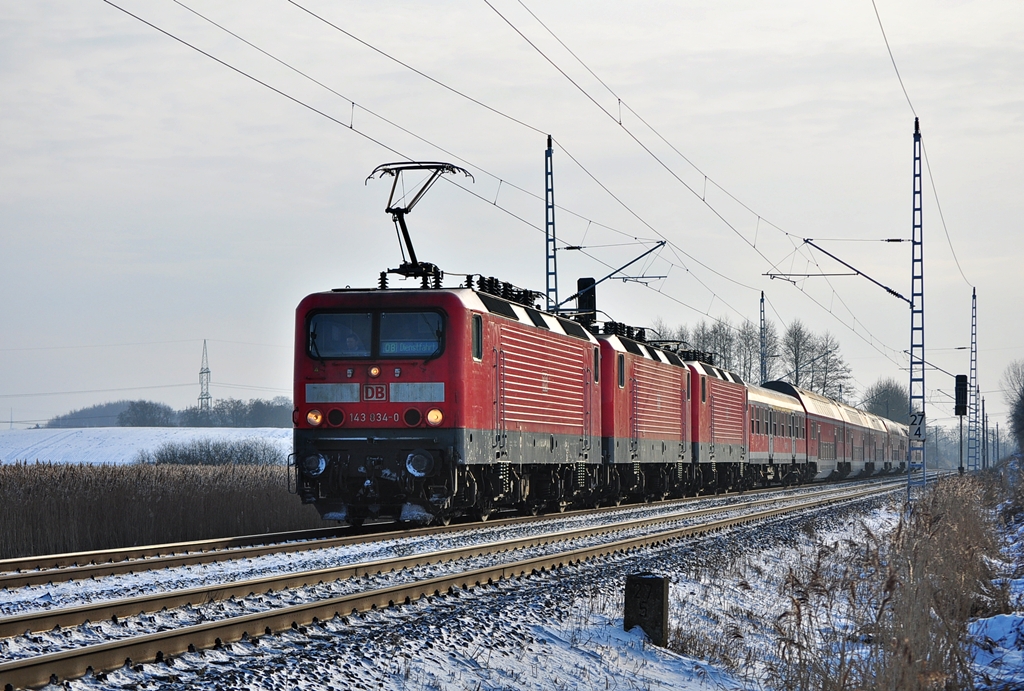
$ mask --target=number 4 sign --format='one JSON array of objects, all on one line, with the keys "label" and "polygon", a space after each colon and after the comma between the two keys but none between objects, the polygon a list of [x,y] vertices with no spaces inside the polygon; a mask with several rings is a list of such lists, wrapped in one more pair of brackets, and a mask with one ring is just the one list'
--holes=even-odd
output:
[{"label": "number 4 sign", "polygon": [[920,441],[926,441],[926,436],[925,417],[923,411],[918,411],[911,414],[909,430],[911,440]]}]

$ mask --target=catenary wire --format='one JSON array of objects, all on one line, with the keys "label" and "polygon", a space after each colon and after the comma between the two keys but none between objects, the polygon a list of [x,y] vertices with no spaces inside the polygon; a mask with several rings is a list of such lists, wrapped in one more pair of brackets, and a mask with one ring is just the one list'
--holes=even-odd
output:
[{"label": "catenary wire", "polygon": [[104,393],[126,391],[132,391],[158,389],[189,387],[194,387],[195,383],[191,382],[186,384],[178,384],[146,386],[100,389],[51,392],[24,393],[20,394],[0,394],[0,398],[28,398],[78,394],[93,393]]},{"label": "catenary wire", "polygon": [[[940,219],[952,255],[960,274],[968,285],[972,286],[971,282],[966,277],[955,252],[942,211],[933,175],[931,170],[923,135],[922,137],[922,150],[924,154],[924,158]],[[912,113],[916,118],[917,114],[901,76],[885,31],[875,0],[871,0],[875,15],[894,70]]]},{"label": "catenary wire", "polygon": [[[520,192],[532,197],[539,201],[543,201],[542,197],[526,189],[488,171],[482,167],[463,158],[451,151],[435,143],[428,140],[391,120],[357,103],[352,99],[344,95],[327,85],[256,45],[248,40],[178,0],[171,0],[191,13],[234,37],[287,68],[327,90],[351,104],[353,109],[358,108],[362,111],[377,118],[424,143],[437,149],[461,162],[482,172],[498,182],[498,190],[504,184],[512,187]],[[556,205],[556,208],[573,216],[618,234],[643,242],[643,240],[625,232],[593,220],[570,209]],[[712,269],[687,253],[688,257],[710,271],[727,280],[734,280]],[[327,23],[363,44],[369,46],[366,42],[339,28],[335,24]],[[353,124],[350,120],[349,128],[354,129]],[[688,267],[680,266],[685,270],[690,273]],[[379,53],[385,54],[378,49],[374,48]],[[433,82],[438,83],[435,79],[431,78]],[[623,245],[637,243],[623,243]],[[497,206],[496,200],[493,205]],[[616,245],[606,245],[610,247]],[[461,92],[455,91],[461,95]]]},{"label": "catenary wire", "polygon": [[884,41],[897,77],[908,104],[912,112],[916,118],[917,114],[904,84],[885,32],[875,0],[871,0],[875,15]]},{"label": "catenary wire", "polygon": [[[390,151],[409,160],[409,157],[373,138],[355,128],[354,123],[347,124],[317,109],[310,106],[278,89],[219,59],[189,43],[177,37],[145,20],[118,6],[109,0],[103,0],[118,9],[169,36],[189,47],[190,47],[239,73],[276,92],[287,97],[297,103],[299,103],[331,120],[337,124],[344,126]],[[175,3],[192,13],[228,33],[234,37],[250,46],[304,77],[310,80],[352,104],[354,109],[357,105],[354,101],[327,86],[303,72],[274,56],[219,24],[190,8],[177,0],[174,0]],[[499,181],[499,185],[503,182],[535,198],[540,199],[540,197],[491,173],[475,165],[437,145],[432,143],[404,128],[362,106],[359,106],[361,110],[369,113],[395,127],[438,149],[479,170]],[[452,183],[474,196],[495,206],[514,218],[542,232],[545,232],[540,227],[525,219],[506,208],[502,207],[495,202],[491,202],[479,194],[466,187],[446,178],[447,182]],[[684,265],[680,266],[669,261],[670,265],[683,269],[692,276],[717,299],[728,306],[738,314],[742,314],[730,305],[713,291],[691,271]],[[573,215],[591,223],[628,237],[631,237],[641,243],[645,241],[641,239],[587,218],[570,210],[563,209]],[[372,48],[377,52],[386,55],[386,54],[362,40],[328,21],[311,12],[308,12],[313,16],[323,21],[330,26],[336,29],[358,41],[362,44]],[[740,285],[744,285],[712,269],[687,253],[683,252],[694,261],[706,269],[727,280],[731,281]],[[583,167],[578,160],[571,156],[564,146],[560,144],[563,150],[573,159],[575,163],[583,169]],[[662,238],[667,240],[662,234],[645,222],[643,223],[649,227]],[[585,171],[599,184],[601,184],[599,180],[588,171]],[[632,212],[632,210],[620,200],[617,200],[626,208]],[[449,89],[460,95],[465,95],[457,90]],[[289,1],[301,9],[305,9],[296,3]],[[432,81],[439,83],[438,81],[424,74]],[[409,67],[419,74],[424,73]],[[395,59],[400,64],[407,66],[402,62]],[[682,251],[681,248],[675,247],[676,250]],[[474,99],[469,99],[475,102],[480,103]],[[607,190],[603,183],[601,186]],[[515,121],[515,118],[509,118]],[[491,110],[495,109],[487,107]],[[563,241],[563,244],[568,244]],[[752,289],[748,286],[743,286]],[[640,217],[634,213],[638,218]]]},{"label": "catenary wire", "polygon": [[[352,123],[347,125],[343,122],[332,116],[318,109],[313,107],[290,95],[264,82],[241,70],[208,53],[186,41],[177,37],[163,29],[151,23],[117,5],[109,0],[103,0],[108,4],[117,9],[147,25],[157,30],[171,38],[195,50],[219,63],[248,78],[283,96],[304,107],[336,123],[346,127],[372,142],[377,144],[383,148],[397,155],[402,156],[408,160],[412,160],[405,156],[395,149],[386,145],[382,142],[377,139],[366,134],[356,129]],[[499,206],[498,208],[517,219],[536,229],[541,230],[537,225],[532,223],[510,211]],[[709,289],[709,291],[712,295],[712,305],[715,299],[717,299],[725,304],[739,314],[743,314],[728,305],[728,303],[721,299],[722,298]],[[488,203],[491,203],[488,199],[486,199],[482,196],[460,185],[457,185],[474,196]],[[679,303],[702,314],[707,314],[710,316],[707,312],[702,311],[687,304],[675,299]],[[347,35],[351,35],[346,32],[338,27],[325,20],[324,21],[333,27],[341,31]],[[581,168],[585,170],[578,160],[573,157],[566,151],[567,155],[569,155]],[[662,290],[658,290],[657,292],[670,298],[674,299]],[[600,181],[597,180],[596,177],[591,174],[592,179],[593,179],[600,184]],[[717,274],[728,280],[734,280],[719,274]],[[288,1],[295,5],[301,8],[297,3],[292,2],[292,0]],[[682,266],[687,272],[693,274],[689,270]],[[701,264],[703,267],[711,269],[705,265]],[[380,52],[379,49],[374,48],[374,50]],[[357,38],[361,43],[366,43]],[[707,286],[702,283],[703,287],[707,288]],[[455,92],[461,94],[459,91],[453,90]],[[562,146],[564,152],[566,147]],[[604,185],[600,185],[604,188],[607,189]],[[355,103],[351,101],[354,107]],[[662,235],[658,232],[659,236]],[[495,204],[492,203],[492,205],[497,205]],[[763,253],[761,256],[764,257]],[[436,81],[435,79],[431,81]],[[638,219],[640,217],[637,215]],[[759,255],[761,253],[758,251]],[[651,286],[646,286],[649,288]],[[723,221],[726,219],[722,219]]]},{"label": "catenary wire", "polygon": [[[717,210],[707,199],[705,194],[698,193],[695,189],[684,181],[659,157],[648,147],[618,118],[597,102],[591,94],[574,80],[505,16],[493,6],[489,0],[482,0],[493,11],[575,87],[579,90],[604,113],[614,121],[645,151],[651,156],[675,179],[693,194],[727,226],[773,268],[777,268],[777,262],[774,263]],[[595,76],[602,85],[618,99],[619,103],[636,116],[663,141],[704,177],[705,183],[710,182],[748,211],[756,216],[759,224],[761,220],[790,238],[796,237],[767,220],[706,175],[644,119],[637,114],[604,82]],[[595,74],[575,53],[566,48],[590,73]],[[551,30],[538,19],[538,21],[560,44],[565,45]],[[885,344],[868,331],[872,339]],[[527,8],[532,16],[537,17]],[[802,290],[806,296],[810,294]]]},{"label": "catenary wire", "polygon": [[941,223],[952,255],[961,276],[968,285],[973,287],[973,285],[967,278],[962,268],[958,259],[952,243],[944,217],[939,199],[933,174],[930,167],[930,163],[925,144],[924,137],[922,137],[922,151],[929,178]]},{"label": "catenary wire", "polygon": [[549,63],[599,109],[620,126],[634,142],[646,152],[676,180],[695,196],[716,216],[742,240],[758,253],[767,262],[771,263],[766,256],[713,206],[706,200],[706,196],[700,193],[687,183],[669,166],[613,114],[603,106],[585,89],[574,80],[508,19],[487,0],[482,0],[489,7]]},{"label": "catenary wire", "polygon": [[[323,17],[309,10],[293,0],[286,0],[291,4],[300,9],[327,25],[387,58],[438,85],[468,100],[485,108],[491,112],[498,114],[507,119],[523,126],[535,132],[542,132],[541,129],[524,122],[514,117],[500,111],[470,96],[459,90],[452,87],[396,58]],[[643,223],[660,237],[676,247],[676,249],[685,254],[698,264],[719,276],[737,285],[756,291],[757,289],[730,278],[719,272],[715,271],[701,262],[691,255],[687,254],[661,233],[640,219]],[[621,205],[628,211],[639,219],[639,216],[634,212],[619,198],[611,194],[610,190],[603,184],[591,173],[583,167],[581,163],[569,152],[563,142],[559,142],[560,148],[603,189],[612,196]],[[708,206],[722,221],[742,238],[743,236],[716,210],[712,206]],[[726,302],[716,295],[723,303]],[[680,180],[681,183],[685,185],[684,181]],[[762,256],[767,261],[767,257]],[[761,252],[755,248],[755,251]],[[642,147],[643,145],[638,141]]]}]

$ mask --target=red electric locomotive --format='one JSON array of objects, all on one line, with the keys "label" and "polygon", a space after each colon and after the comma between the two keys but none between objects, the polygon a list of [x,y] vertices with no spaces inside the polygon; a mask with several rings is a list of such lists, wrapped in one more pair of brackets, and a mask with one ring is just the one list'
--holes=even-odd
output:
[{"label": "red electric locomotive", "polygon": [[532,512],[563,507],[597,487],[601,457],[601,406],[596,377],[599,341],[579,324],[490,294],[465,288],[416,290],[341,290],[311,295],[300,303],[296,316],[294,449],[300,471],[298,485],[303,501],[315,503],[324,518],[359,523],[367,518],[388,517],[419,522],[442,521],[467,512],[484,519],[497,508],[520,508]]},{"label": "red electric locomotive", "polygon": [[[442,288],[442,274],[436,266],[417,261],[404,218],[440,174],[462,170],[444,163],[406,163],[381,166],[375,173],[398,176],[409,170],[431,173],[407,207],[394,207],[395,185],[387,208],[401,232],[411,260],[382,274],[378,289],[340,289],[306,296],[295,312],[294,449],[298,494],[325,518],[359,524],[368,519],[386,518],[419,523],[444,522],[464,514],[483,520],[499,509],[536,512],[732,489],[888,470],[906,451],[906,428],[779,381],[752,387],[702,353],[678,349],[680,344],[648,343],[642,331],[612,321],[597,329],[592,279],[583,279],[575,320],[536,309],[537,294],[491,279],[467,280],[461,288]],[[388,289],[388,273],[422,280],[420,289]]]}]

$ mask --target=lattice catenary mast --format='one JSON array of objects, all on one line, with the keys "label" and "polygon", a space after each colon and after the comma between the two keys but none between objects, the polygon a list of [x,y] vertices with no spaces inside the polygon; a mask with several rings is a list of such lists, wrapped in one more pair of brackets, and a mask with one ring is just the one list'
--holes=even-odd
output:
[{"label": "lattice catenary mast", "polygon": [[768,380],[767,370],[767,327],[765,311],[765,297],[762,290],[760,301],[760,382],[762,386]]},{"label": "lattice catenary mast", "polygon": [[546,216],[546,308],[548,312],[557,311],[559,304],[557,282],[557,271],[555,221],[555,208],[553,182],[553,157],[552,138],[549,134],[547,141],[547,148],[545,154],[545,182],[546,194],[545,198]]},{"label": "lattice catenary mast", "polygon": [[211,373],[208,364],[206,339],[204,340],[201,369],[200,374],[201,393],[198,399],[198,407],[200,412],[208,412],[211,408],[212,402],[212,398],[209,392],[209,388]]},{"label": "lattice catenary mast", "polygon": [[968,445],[968,469],[974,471],[979,470],[979,389],[977,379],[977,311],[976,288],[972,292],[971,342],[970,351],[969,396]]},{"label": "lattice catenary mast", "polygon": [[925,372],[924,300],[922,202],[921,136],[918,118],[915,118],[913,177],[912,281],[911,292],[911,328],[909,409],[911,424],[911,432],[908,448],[908,495],[910,490],[909,484],[915,452],[919,452],[923,477],[926,481]]}]

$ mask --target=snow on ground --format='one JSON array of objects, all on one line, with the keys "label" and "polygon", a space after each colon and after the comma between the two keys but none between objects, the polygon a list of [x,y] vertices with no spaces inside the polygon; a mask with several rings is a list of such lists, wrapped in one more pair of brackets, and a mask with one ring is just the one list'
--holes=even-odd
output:
[{"label": "snow on ground", "polygon": [[[673,623],[688,616],[683,600],[692,600],[688,578],[695,560],[707,564],[723,564],[752,551],[781,558],[790,554],[812,513],[798,519],[744,526],[724,533],[679,541],[657,549],[610,557],[547,573],[356,616],[346,617],[209,651],[185,654],[172,663],[121,669],[99,678],[89,677],[71,682],[70,689],[201,689],[210,688],[296,691],[339,689],[450,689],[471,691],[620,689],[638,690],[759,689],[752,679],[677,653],[649,645],[639,630],[622,631],[622,593],[626,574],[652,570],[672,577]],[[814,511],[815,523],[840,537],[862,529],[860,519],[850,507]],[[728,569],[717,585],[727,594],[741,591]],[[877,520],[885,521],[884,509],[876,507]]]},{"label": "snow on ground", "polygon": [[[1024,689],[1024,578],[1007,580],[1010,603],[1013,612],[976,620],[970,624],[969,631],[975,642],[975,670],[978,689]],[[1024,522],[1019,522],[1004,537],[1004,566],[1009,569],[1024,564]]]},{"label": "snow on ground", "polygon": [[209,439],[232,442],[256,438],[267,442],[279,449],[285,457],[291,452],[292,432],[291,428],[178,428],[113,427],[105,428],[0,430],[0,463],[13,463],[18,461],[35,462],[103,464],[119,464],[133,462],[140,451],[151,452],[168,443],[186,443],[196,439]]}]

